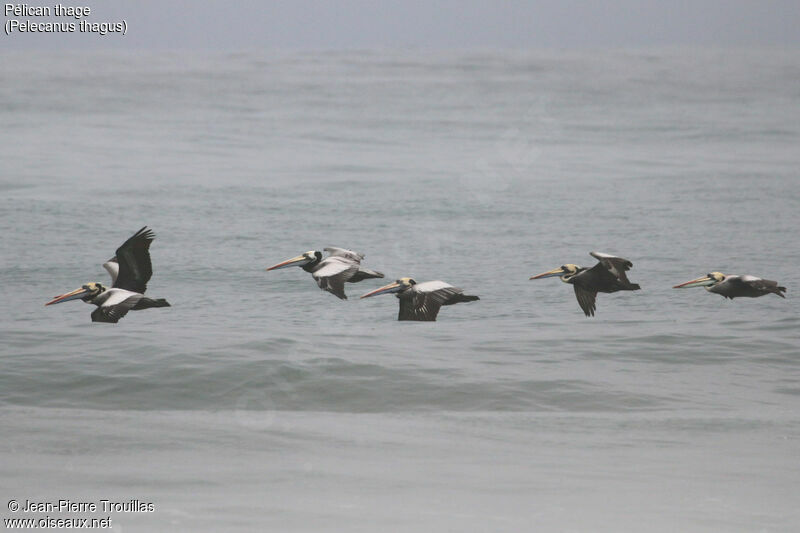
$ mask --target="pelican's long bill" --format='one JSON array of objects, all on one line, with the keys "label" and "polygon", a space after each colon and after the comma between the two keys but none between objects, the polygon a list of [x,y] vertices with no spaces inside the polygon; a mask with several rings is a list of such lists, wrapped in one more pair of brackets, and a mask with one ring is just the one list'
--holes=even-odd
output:
[{"label": "pelican's long bill", "polygon": [[[302,264],[309,262],[309,259],[303,255],[300,255],[282,262],[281,262],[266,269],[268,271],[284,268],[297,265],[298,263]],[[300,263],[304,261],[305,263]]]},{"label": "pelican's long bill", "polygon": [[86,295],[89,291],[86,287],[82,287],[68,293],[57,296],[54,299],[44,305],[46,306],[72,300],[81,298]]},{"label": "pelican's long bill", "polygon": [[369,297],[380,294],[397,292],[404,286],[396,281],[379,288],[365,294],[360,297],[361,299]]},{"label": "pelican's long bill", "polygon": [[529,278],[530,280],[537,279],[541,279],[551,277],[560,276],[565,273],[562,267],[557,268],[553,270],[536,275]]},{"label": "pelican's long bill", "polygon": [[682,283],[672,287],[675,288],[683,288],[698,287],[709,286],[714,284],[718,281],[708,275],[703,277],[699,278]]}]

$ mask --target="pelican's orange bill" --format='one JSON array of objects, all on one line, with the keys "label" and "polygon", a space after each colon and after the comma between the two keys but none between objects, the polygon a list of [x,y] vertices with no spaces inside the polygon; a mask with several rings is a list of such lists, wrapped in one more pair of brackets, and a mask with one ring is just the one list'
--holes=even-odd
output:
[{"label": "pelican's orange bill", "polygon": [[46,306],[63,302],[83,297],[88,291],[86,288],[82,287],[68,293],[57,296],[54,299],[44,305]]}]

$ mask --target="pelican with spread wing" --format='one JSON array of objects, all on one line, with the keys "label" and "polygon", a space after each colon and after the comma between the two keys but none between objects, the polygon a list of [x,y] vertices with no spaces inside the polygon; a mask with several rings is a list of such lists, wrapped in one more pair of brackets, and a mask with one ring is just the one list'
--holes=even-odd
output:
[{"label": "pelican with spread wing", "polygon": [[787,287],[779,286],[777,281],[769,280],[749,275],[726,275],[720,272],[711,272],[706,276],[685,282],[675,286],[673,288],[705,287],[707,291],[718,294],[726,298],[733,299],[737,297],[758,297],[773,293],[785,299],[784,293]]},{"label": "pelican with spread wing", "polygon": [[564,282],[572,285],[579,305],[587,317],[594,316],[596,308],[596,297],[598,292],[609,293],[620,291],[628,291],[639,290],[640,286],[629,281],[625,273],[633,266],[631,262],[623,258],[599,252],[590,252],[590,255],[598,260],[597,264],[592,268],[583,267],[573,264],[566,264],[547,272],[533,276],[529,279],[539,279],[558,276]]},{"label": "pelican with spread wing", "polygon": [[90,282],[75,290],[56,297],[45,305],[51,305],[79,299],[98,307],[91,314],[92,322],[116,323],[131,310],[139,310],[156,307],[167,307],[171,305],[164,299],[152,299],[144,296],[146,286],[152,275],[152,266],[149,251],[150,244],[155,237],[154,233],[145,226],[116,249],[116,256],[103,265],[112,277],[112,287],[108,288],[97,282]]},{"label": "pelican with spread wing", "polygon": [[465,295],[463,290],[442,281],[432,281],[417,283],[413,278],[406,277],[398,279],[394,282],[370,292],[361,296],[362,299],[380,294],[395,293],[399,301],[399,310],[398,321],[435,321],[439,311],[442,306],[479,300],[479,296]]},{"label": "pelican with spread wing", "polygon": [[267,268],[267,271],[297,266],[310,273],[321,289],[331,293],[341,299],[347,299],[344,289],[344,282],[355,283],[367,279],[384,277],[383,273],[361,267],[361,261],[365,258],[364,254],[350,250],[334,247],[328,247],[323,250],[329,254],[324,259],[321,251],[309,251],[297,256]]}]

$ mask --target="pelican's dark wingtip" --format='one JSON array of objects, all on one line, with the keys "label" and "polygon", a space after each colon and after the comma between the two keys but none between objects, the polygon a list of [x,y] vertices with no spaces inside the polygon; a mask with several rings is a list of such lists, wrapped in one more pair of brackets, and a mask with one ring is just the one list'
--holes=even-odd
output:
[{"label": "pelican's dark wingtip", "polygon": [[136,236],[150,241],[154,240],[156,236],[153,230],[144,225],[137,233]]}]

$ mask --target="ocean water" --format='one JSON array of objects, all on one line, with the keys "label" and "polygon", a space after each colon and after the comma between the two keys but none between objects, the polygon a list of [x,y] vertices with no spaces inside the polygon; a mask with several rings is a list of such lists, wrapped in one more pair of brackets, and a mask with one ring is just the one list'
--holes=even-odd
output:
[{"label": "ocean water", "polygon": [[[0,518],[43,517],[45,513],[10,513],[6,501],[151,501],[153,513],[111,513],[112,531],[324,531],[793,532],[800,529],[800,310],[797,267],[800,254],[800,51],[672,49],[668,50],[395,52],[106,53],[64,54],[0,52],[0,283],[3,287],[0,320]],[[264,271],[279,260],[331,245],[363,251],[364,265],[395,277],[448,281],[482,300],[443,308],[436,323],[398,323],[395,297],[356,298],[385,280],[348,284],[346,302],[321,291],[302,269]],[[118,325],[90,323],[91,307],[79,302],[44,308],[49,299],[89,281],[108,282],[101,265],[128,236],[146,224],[156,231],[149,296],[168,298],[173,307],[129,313]],[[622,255],[635,264],[628,276],[642,291],[598,296],[596,318],[584,318],[569,287],[556,279],[529,281],[530,276],[569,262],[590,266],[592,249]],[[780,280],[788,296],[729,301],[700,289],[672,290],[672,286],[714,270]],[[108,515],[53,512],[55,518]]]}]

